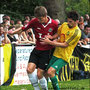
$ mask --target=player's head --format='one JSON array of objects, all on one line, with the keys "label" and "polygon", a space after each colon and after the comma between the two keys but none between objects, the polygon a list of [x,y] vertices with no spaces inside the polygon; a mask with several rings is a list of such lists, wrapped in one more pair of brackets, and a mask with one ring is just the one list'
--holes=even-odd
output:
[{"label": "player's head", "polygon": [[39,22],[41,23],[45,23],[45,22],[47,18],[47,9],[43,6],[36,6],[36,7],[34,11],[34,15],[37,19],[38,17]]},{"label": "player's head", "polygon": [[78,21],[79,16],[77,12],[76,11],[72,11],[68,13],[67,16],[67,20],[69,28],[73,28],[75,25],[76,27],[76,25]]}]

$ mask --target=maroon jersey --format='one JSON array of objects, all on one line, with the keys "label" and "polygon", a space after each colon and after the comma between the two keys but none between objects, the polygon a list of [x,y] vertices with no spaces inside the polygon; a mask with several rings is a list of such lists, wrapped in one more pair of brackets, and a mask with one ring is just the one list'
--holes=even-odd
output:
[{"label": "maroon jersey", "polygon": [[57,22],[52,19],[49,17],[48,16],[49,19],[47,23],[45,24],[41,24],[36,17],[35,19],[34,19],[30,21],[26,27],[22,27],[23,30],[26,30],[30,28],[34,28],[33,29],[35,33],[36,43],[36,47],[34,47],[38,50],[49,50],[53,48],[53,46],[46,44],[47,45],[43,45],[39,42],[41,42],[40,39],[45,37],[45,35],[54,35],[57,31],[58,26]]}]

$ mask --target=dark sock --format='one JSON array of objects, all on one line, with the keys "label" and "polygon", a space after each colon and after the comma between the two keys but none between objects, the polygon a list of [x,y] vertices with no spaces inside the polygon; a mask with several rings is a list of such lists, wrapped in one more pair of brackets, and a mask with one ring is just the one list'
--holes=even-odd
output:
[{"label": "dark sock", "polygon": [[57,77],[55,76],[51,78],[49,79],[51,79],[54,90],[60,90],[58,83]]}]

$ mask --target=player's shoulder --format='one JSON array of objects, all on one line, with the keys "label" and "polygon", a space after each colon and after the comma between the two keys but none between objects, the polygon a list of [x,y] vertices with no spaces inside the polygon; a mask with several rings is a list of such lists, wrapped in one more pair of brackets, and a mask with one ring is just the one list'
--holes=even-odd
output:
[{"label": "player's shoulder", "polygon": [[77,26],[79,25],[77,25],[75,30],[81,33],[81,31],[79,27]]},{"label": "player's shoulder", "polygon": [[53,19],[51,19],[51,24],[54,26],[58,27],[58,23]]},{"label": "player's shoulder", "polygon": [[39,19],[35,18],[30,21],[32,22],[37,22],[38,20]]},{"label": "player's shoulder", "polygon": [[52,23],[55,24],[59,24],[53,19],[51,19]]},{"label": "player's shoulder", "polygon": [[68,27],[68,23],[66,22],[62,23],[59,27],[59,28],[64,27]]},{"label": "player's shoulder", "polygon": [[74,31],[74,32],[77,37],[81,37],[81,31],[79,27],[77,25]]},{"label": "player's shoulder", "polygon": [[38,24],[38,20],[39,19],[35,18],[33,19],[28,23],[32,25],[37,25]]},{"label": "player's shoulder", "polygon": [[61,25],[69,25],[67,24],[69,23],[65,22]]}]

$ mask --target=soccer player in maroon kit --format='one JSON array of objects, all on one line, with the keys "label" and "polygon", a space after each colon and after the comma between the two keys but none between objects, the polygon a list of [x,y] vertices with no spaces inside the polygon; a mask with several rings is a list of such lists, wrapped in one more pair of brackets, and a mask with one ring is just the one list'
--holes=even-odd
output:
[{"label": "soccer player in maroon kit", "polygon": [[[37,6],[34,11],[34,14],[36,18],[32,19],[28,24],[26,27],[24,27],[20,28],[13,32],[14,33],[20,33],[20,32],[28,30],[29,28],[33,28],[35,33],[36,42],[36,46],[35,47],[31,53],[28,64],[27,68],[27,72],[29,77],[29,79],[35,90],[40,90],[38,84],[38,78],[40,83],[40,84],[42,88],[42,90],[48,90],[47,85],[46,80],[44,76],[45,70],[47,67],[52,54],[53,50],[54,47],[50,45],[42,43],[40,40],[41,39],[45,37],[47,35],[54,35],[57,31],[58,26],[57,22],[52,19],[48,16],[47,15],[47,11],[45,7],[41,6]],[[34,71],[35,71],[36,67],[37,69],[37,76]]]}]

